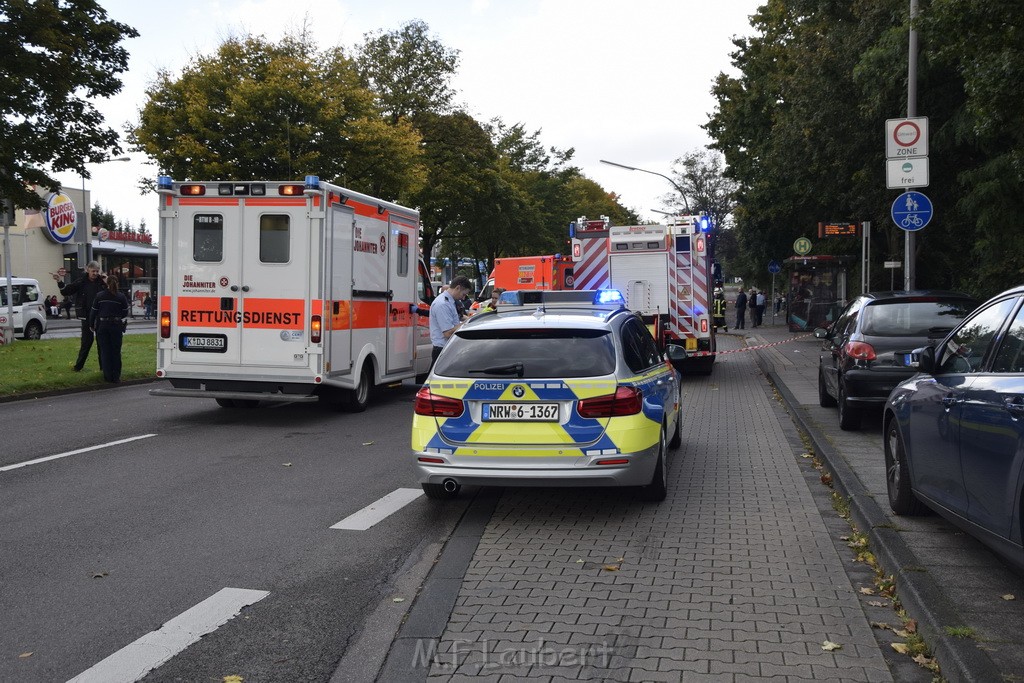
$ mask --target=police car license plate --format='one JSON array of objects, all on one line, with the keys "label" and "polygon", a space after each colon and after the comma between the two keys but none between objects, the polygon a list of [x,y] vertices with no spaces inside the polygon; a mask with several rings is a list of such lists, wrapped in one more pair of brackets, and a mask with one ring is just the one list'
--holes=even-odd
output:
[{"label": "police car license plate", "polygon": [[559,413],[557,403],[484,403],[482,415],[482,421],[558,421]]},{"label": "police car license plate", "polygon": [[227,349],[227,339],[226,335],[220,334],[181,334],[179,337],[179,349],[188,352],[201,352],[224,353]]}]

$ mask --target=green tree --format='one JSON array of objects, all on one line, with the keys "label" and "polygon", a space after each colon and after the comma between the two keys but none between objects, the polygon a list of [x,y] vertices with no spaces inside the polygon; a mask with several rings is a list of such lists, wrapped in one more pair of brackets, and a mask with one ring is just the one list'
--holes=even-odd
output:
[{"label": "green tree", "polygon": [[222,43],[214,55],[195,58],[178,78],[163,70],[147,91],[147,99],[130,139],[137,147],[157,160],[162,172],[177,178],[288,179],[309,173],[372,195],[403,201],[423,184],[419,135],[407,124],[386,125],[372,93],[361,85],[353,63],[339,47],[320,52],[307,32],[301,32],[272,43],[261,37],[230,38]]},{"label": "green tree", "polygon": [[0,196],[12,199],[16,207],[41,208],[42,199],[30,186],[39,185],[56,191],[61,184],[49,173],[70,170],[89,178],[86,162],[98,162],[121,152],[116,131],[104,126],[103,116],[95,109],[94,101],[118,93],[122,85],[118,76],[127,69],[128,52],[119,44],[125,39],[139,36],[133,28],[107,18],[106,12],[94,1],[59,2],[55,0],[5,0],[0,9],[0,190]]},{"label": "green tree", "polygon": [[377,94],[382,109],[392,125],[405,118],[412,118],[423,112],[449,113],[455,93],[449,82],[458,69],[459,51],[449,48],[429,34],[429,27],[424,21],[416,20],[404,24],[399,30],[388,32],[378,31],[365,34],[363,45],[358,48],[356,59],[357,68],[364,85]]}]

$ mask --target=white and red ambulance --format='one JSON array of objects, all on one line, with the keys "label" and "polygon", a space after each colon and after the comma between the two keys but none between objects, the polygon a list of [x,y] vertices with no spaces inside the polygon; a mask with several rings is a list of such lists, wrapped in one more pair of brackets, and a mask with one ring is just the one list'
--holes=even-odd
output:
[{"label": "white and red ambulance", "polygon": [[260,401],[326,401],[357,411],[365,409],[372,387],[427,375],[431,358],[428,318],[417,313],[433,296],[427,270],[419,257],[419,212],[307,176],[305,181],[177,182],[166,176],[159,178],[159,325],[156,374],[170,385],[151,390],[153,395],[212,398],[225,407],[255,406]]}]

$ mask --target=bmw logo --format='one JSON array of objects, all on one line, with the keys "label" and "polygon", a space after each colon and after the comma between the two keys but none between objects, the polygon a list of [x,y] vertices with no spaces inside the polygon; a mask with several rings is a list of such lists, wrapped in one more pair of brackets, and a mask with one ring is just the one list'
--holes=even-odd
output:
[{"label": "bmw logo", "polygon": [[512,392],[513,396],[517,398],[522,398],[525,394],[525,389],[522,385],[517,385],[513,387]]}]

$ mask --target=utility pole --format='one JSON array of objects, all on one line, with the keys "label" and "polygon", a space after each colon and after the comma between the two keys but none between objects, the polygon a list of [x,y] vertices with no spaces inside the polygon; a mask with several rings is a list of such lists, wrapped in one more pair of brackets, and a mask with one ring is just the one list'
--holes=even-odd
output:
[{"label": "utility pole", "polygon": [[[910,0],[910,21],[908,67],[907,118],[917,117],[917,82],[918,48],[918,32],[915,25],[918,15],[919,0]],[[909,291],[915,289],[915,230],[905,230],[904,279],[904,289]]]}]

